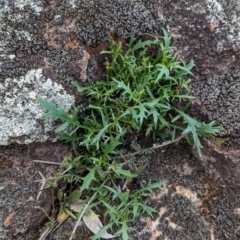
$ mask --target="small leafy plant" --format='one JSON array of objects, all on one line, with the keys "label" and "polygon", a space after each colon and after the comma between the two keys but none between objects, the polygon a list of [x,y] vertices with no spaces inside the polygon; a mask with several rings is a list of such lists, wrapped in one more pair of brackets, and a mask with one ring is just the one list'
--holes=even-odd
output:
[{"label": "small leafy plant", "polygon": [[[106,233],[106,229],[119,228],[115,236],[121,235],[124,240],[128,239],[129,222],[133,221],[143,213],[151,214],[156,211],[147,204],[146,197],[150,195],[154,189],[161,187],[164,182],[148,183],[138,189],[129,189],[129,184],[138,174],[141,169],[142,163],[134,157],[138,155],[138,159],[144,159],[156,148],[166,145],[179,140],[184,137],[200,154],[201,148],[199,137],[205,137],[220,131],[222,127],[214,126],[214,122],[204,123],[188,115],[187,111],[193,98],[190,93],[189,85],[190,81],[187,77],[192,74],[191,69],[195,66],[193,61],[186,63],[177,60],[178,56],[170,45],[170,38],[164,29],[163,41],[152,35],[146,35],[149,40],[137,40],[133,34],[128,44],[123,47],[121,42],[117,43],[110,39],[110,50],[101,52],[110,56],[106,63],[106,79],[94,83],[89,80],[89,86],[82,86],[75,82],[71,83],[85,96],[85,102],[79,106],[73,106],[70,112],[66,112],[61,106],[57,106],[45,99],[37,99],[46,110],[45,116],[60,120],[62,124],[56,129],[61,139],[72,144],[74,152],[63,165],[68,173],[65,177],[70,185],[70,191],[60,198],[61,206],[61,212],[67,216],[71,216],[79,221],[87,217],[93,210],[104,209],[103,214],[107,219],[108,224],[101,228],[92,239],[112,237]],[[138,143],[131,141],[135,152],[123,152],[126,144],[126,136],[136,135],[141,132],[154,138],[171,139],[163,144],[146,149],[142,149]]]}]

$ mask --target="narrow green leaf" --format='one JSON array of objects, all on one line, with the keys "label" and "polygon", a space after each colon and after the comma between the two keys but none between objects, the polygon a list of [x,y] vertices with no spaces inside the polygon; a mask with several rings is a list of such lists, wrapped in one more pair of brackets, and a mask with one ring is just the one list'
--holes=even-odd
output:
[{"label": "narrow green leaf", "polygon": [[123,221],[121,225],[121,229],[115,234],[121,234],[122,236],[122,240],[129,240],[131,239],[128,234],[128,230],[132,229],[133,228],[129,228],[126,222],[127,221]]},{"label": "narrow green leaf", "polygon": [[165,183],[166,185],[166,181],[162,180],[160,180],[160,181],[152,183],[150,180],[147,185],[146,185],[142,188],[143,192],[144,190],[148,190],[151,191],[152,189],[161,188]]},{"label": "narrow green leaf", "polygon": [[137,117],[138,120],[139,118],[139,122],[140,126],[142,126],[144,119],[148,118],[147,117],[146,114],[149,114],[149,111],[145,108],[143,104],[139,103],[139,105],[133,107],[133,109],[137,109],[138,113],[136,117]]},{"label": "narrow green leaf", "polygon": [[123,143],[118,139],[121,137],[117,136],[115,137],[111,136],[110,135],[110,139],[109,143],[104,146],[104,151],[103,149],[104,155],[112,154],[116,154],[120,152],[118,151],[117,150],[117,146],[121,145]]},{"label": "narrow green leaf", "polygon": [[157,125],[160,113],[159,114],[159,110],[158,112],[156,108],[151,108],[149,112],[149,116],[152,115],[153,116],[153,120],[155,128],[157,127]]},{"label": "narrow green leaf", "polygon": [[72,81],[71,84],[76,87],[79,92],[83,92],[92,90],[93,89],[93,85],[87,86],[83,86],[79,85],[76,81]]},{"label": "narrow green leaf", "polygon": [[81,178],[83,181],[82,186],[81,184],[80,190],[81,194],[84,190],[89,190],[89,188],[92,182],[97,180],[95,176],[96,170],[97,170],[97,166],[95,166],[93,167],[89,169],[88,168],[89,172],[85,177]]},{"label": "narrow green leaf", "polygon": [[124,90],[129,94],[132,95],[132,91],[129,86],[129,84],[127,85],[122,81],[118,81],[117,79],[113,78],[112,78],[115,83],[116,83],[118,87]]},{"label": "narrow green leaf", "polygon": [[108,127],[112,125],[113,124],[109,124],[106,126],[102,129],[101,129],[94,139],[93,139],[91,144],[93,144],[97,142],[99,142],[99,141],[101,138],[103,134],[104,134]]},{"label": "narrow green leaf", "polygon": [[164,47],[168,50],[170,47],[171,37],[169,37],[165,29],[163,27],[162,30],[164,35],[163,40],[164,38]]},{"label": "narrow green leaf", "polygon": [[139,212],[139,203],[138,199],[134,199],[133,209],[132,214],[133,212],[133,220],[134,220],[138,217],[140,213]]},{"label": "narrow green leaf", "polygon": [[178,120],[183,116],[180,115],[178,115],[172,119],[171,122],[173,123]]},{"label": "narrow green leaf", "polygon": [[155,124],[152,123],[148,124],[148,129],[147,127],[146,134],[144,135],[148,136],[154,129],[154,125]]},{"label": "narrow green leaf", "polygon": [[139,49],[143,48],[147,46],[151,46],[153,43],[153,41],[152,40],[148,40],[144,41],[139,40],[137,44],[136,44],[131,48],[131,52],[132,50],[133,52]]},{"label": "narrow green leaf", "polygon": [[109,166],[109,169],[113,170],[116,174],[117,176],[122,177],[133,178],[137,176],[137,174],[135,173],[130,172],[132,171],[121,169],[123,168],[119,165],[113,165],[113,164]]},{"label": "narrow green leaf", "polygon": [[134,41],[136,40],[135,35],[136,34],[131,34],[130,39],[128,44],[125,45],[127,45],[129,49],[131,49]]},{"label": "narrow green leaf", "polygon": [[159,73],[156,79],[155,80],[154,84],[155,82],[155,84],[159,82],[159,80],[163,78],[166,79],[170,79],[169,72],[169,70],[165,65],[161,64],[156,64],[156,67],[157,65],[159,69]]},{"label": "narrow green leaf", "polygon": [[59,126],[56,130],[56,133],[59,133],[67,129],[69,125],[69,123],[67,122],[65,122]]},{"label": "narrow green leaf", "polygon": [[[90,237],[90,240],[93,240],[102,239],[100,238],[105,239],[111,239],[115,237],[116,237],[118,236],[113,236],[109,234],[106,234],[106,231],[110,228],[112,228],[113,223],[108,223],[108,224],[100,228],[100,229],[97,234],[93,235],[95,236]],[[106,235],[105,237],[103,236]]]},{"label": "narrow green leaf", "polygon": [[151,91],[147,85],[146,87],[146,91],[147,89],[148,95],[152,98],[150,99],[155,100],[155,97],[154,97],[152,92]]},{"label": "narrow green leaf", "polygon": [[37,100],[45,110],[49,111],[43,115],[46,117],[50,117],[56,119],[64,121],[62,122],[67,122],[80,127],[84,129],[86,129],[86,127],[80,124],[79,123],[77,120],[70,117],[68,115],[65,110],[64,110],[62,106],[60,106],[57,108],[53,103],[48,100],[39,98],[37,98]]}]

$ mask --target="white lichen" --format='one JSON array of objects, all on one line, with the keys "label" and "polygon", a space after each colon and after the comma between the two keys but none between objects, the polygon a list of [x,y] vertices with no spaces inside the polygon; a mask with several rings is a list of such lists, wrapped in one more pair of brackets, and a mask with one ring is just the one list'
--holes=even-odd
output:
[{"label": "white lichen", "polygon": [[39,0],[15,0],[14,5],[15,3],[15,7],[20,9],[20,10],[24,9],[24,7],[28,5],[34,12],[38,14],[39,13],[43,10],[42,9],[40,6],[41,1]]},{"label": "white lichen", "polygon": [[8,78],[2,83],[0,83],[0,145],[6,145],[12,142],[25,143],[25,144],[36,141],[43,142],[41,141],[51,140],[56,141],[56,136],[50,137],[48,133],[54,129],[54,124],[52,119],[43,119],[43,111],[41,106],[37,103],[36,98],[38,96],[42,98],[47,98],[57,104],[62,104],[67,110],[74,102],[74,97],[68,94],[61,85],[54,82],[49,78],[46,79],[42,74],[42,68],[28,71],[26,75],[19,78]]},{"label": "white lichen", "polygon": [[221,28],[223,29],[228,28],[228,33],[227,37],[229,41],[235,45],[240,45],[240,34],[239,36],[240,28],[240,7],[239,0],[227,0],[229,1],[221,0],[205,0],[207,6],[210,13],[208,17],[210,24],[214,24],[220,21],[222,26]]}]

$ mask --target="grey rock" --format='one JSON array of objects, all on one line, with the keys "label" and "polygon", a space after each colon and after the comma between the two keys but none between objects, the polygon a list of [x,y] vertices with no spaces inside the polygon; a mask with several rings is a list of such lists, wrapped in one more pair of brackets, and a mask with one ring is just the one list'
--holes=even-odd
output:
[{"label": "grey rock", "polygon": [[[3,223],[9,215],[8,209],[12,208],[17,215],[9,229],[0,227],[0,238],[11,239],[14,234],[19,234],[16,239],[32,239],[32,235],[20,235],[28,230],[34,230],[39,222],[39,214],[32,214],[35,203],[27,202],[29,196],[36,197],[39,186],[34,181],[39,180],[38,171],[44,172],[43,165],[37,168],[31,162],[39,156],[45,159],[46,155],[39,154],[50,149],[50,144],[42,145],[38,142],[55,141],[56,137],[53,133],[56,126],[51,119],[46,120],[42,116],[43,110],[36,101],[36,96],[47,98],[57,104],[62,104],[67,110],[74,102],[79,103],[79,96],[69,83],[73,80],[84,83],[88,75],[97,80],[95,76],[104,71],[102,58],[98,57],[100,51],[107,48],[106,39],[110,36],[123,42],[132,32],[139,36],[147,32],[162,35],[161,28],[165,27],[173,38],[173,44],[179,52],[181,59],[187,61],[193,58],[196,63],[192,85],[192,92],[199,99],[200,116],[224,126],[225,130],[222,134],[239,135],[239,98],[240,78],[239,67],[240,57],[239,51],[240,45],[240,10],[238,0],[91,0],[57,0],[53,1],[43,0],[0,0],[0,145],[37,142],[40,147],[32,157],[32,149],[29,144],[24,151],[19,151],[14,155],[14,146],[2,147],[1,153],[1,178],[0,191],[1,195],[0,216]],[[202,158],[193,158],[186,145],[170,148],[162,150],[159,158],[154,159],[151,171],[142,174],[142,181],[164,179],[168,179],[172,187],[176,184],[186,185],[193,191],[197,190],[203,193],[202,182],[209,177],[215,177],[217,181],[229,177],[227,190],[232,181],[239,180],[239,151],[226,153],[215,149],[207,143],[204,146]],[[169,239],[185,239],[187,231],[188,239],[209,239],[210,231],[193,204],[184,197],[170,194],[164,200],[156,201],[156,204],[169,204],[169,208],[165,215],[168,221],[160,220],[155,230],[160,231]],[[235,217],[233,230],[224,226],[225,233],[221,233],[221,221],[217,220],[217,239],[239,239],[235,230],[239,229],[239,218]],[[213,213],[218,217],[222,216],[225,222],[227,216],[233,216],[233,209],[227,206],[228,202],[224,201],[220,204],[216,203]],[[65,238],[62,229],[71,231],[75,223],[69,220],[67,225],[59,230],[52,238]],[[181,166],[187,162],[195,172],[189,176],[182,176]],[[148,230],[137,236],[136,239],[144,238],[148,240],[153,232]],[[41,199],[41,203],[48,203],[46,210],[50,211],[51,203],[47,194]],[[172,229],[169,219],[176,222],[183,229]],[[58,152],[62,147],[50,150],[47,160],[52,161],[52,152]],[[220,210],[227,209],[224,214],[219,214],[219,204]],[[35,221],[24,217],[33,215]],[[59,161],[60,163],[67,154],[67,150]],[[4,157],[7,148],[12,151]],[[234,202],[239,203],[239,193]],[[139,233],[143,227],[139,222]],[[202,165],[206,167],[206,172],[202,170]],[[21,201],[20,207],[15,203]]]},{"label": "grey rock", "polygon": [[[174,1],[138,0],[110,1],[87,0],[75,1],[57,0],[53,2],[37,0],[33,1],[27,0],[8,1],[0,0],[0,86],[1,100],[0,111],[1,131],[0,140],[3,145],[14,142],[23,143],[29,143],[35,141],[56,140],[54,136],[50,137],[47,133],[54,129],[54,124],[49,120],[43,120],[41,116],[42,112],[35,100],[36,95],[48,97],[58,104],[64,104],[68,109],[74,101],[70,95],[76,92],[69,84],[72,80],[86,82],[86,71],[92,78],[99,70],[99,58],[95,53],[91,55],[92,46],[97,46],[106,41],[107,37],[127,38],[132,32],[141,35],[146,32],[161,35],[161,27],[165,27],[173,37],[175,45],[180,53],[180,57],[186,61],[194,59],[197,65],[195,72],[195,79],[200,79],[224,72],[239,61],[239,8],[236,1],[226,1],[222,0]],[[231,94],[231,102],[226,101],[219,111],[223,111],[227,107],[229,116],[236,116],[236,112],[233,108],[237,102],[234,90]],[[48,75],[40,74],[41,69],[49,69],[52,74]],[[208,117],[218,118],[220,114],[215,112]],[[199,94],[193,83],[193,92],[198,96]],[[88,69],[88,60],[95,64]],[[223,94],[228,94],[223,91],[227,90],[222,88]]]},{"label": "grey rock", "polygon": [[205,138],[202,142],[203,144],[202,153],[200,157],[196,152],[193,151],[194,155],[199,159],[205,168],[205,171],[214,177],[215,179],[220,185],[225,186],[231,186],[232,183],[239,185],[240,181],[240,159],[239,161],[240,152],[238,149],[224,150],[220,149],[210,141],[206,139]]},{"label": "grey rock", "polygon": [[47,133],[54,129],[54,124],[52,120],[48,119],[43,119],[43,111],[41,106],[36,101],[36,97],[46,98],[57,104],[62,104],[67,110],[74,102],[74,96],[68,94],[61,85],[53,81],[49,78],[44,77],[42,68],[28,71],[26,75],[19,78],[8,78],[2,83],[0,83],[0,94],[1,98],[0,111],[0,137],[1,145],[6,145],[14,142],[27,144],[36,141],[43,142],[49,140],[56,140],[56,137],[52,137]]},{"label": "grey rock", "polygon": [[239,134],[240,124],[240,119],[239,115],[240,109],[239,101],[240,91],[240,67],[235,67],[220,75],[214,74],[213,76],[206,79],[202,81],[198,81],[192,82],[192,91],[193,95],[197,97],[200,102],[199,112],[201,116],[203,116],[209,121],[215,120],[217,124],[224,127],[224,131],[221,132],[221,135],[230,135],[235,136]]},{"label": "grey rock", "polygon": [[[217,28],[217,31],[220,31],[228,29],[228,35],[226,36],[228,40],[232,42],[235,46],[239,46],[240,42],[240,33],[239,35],[240,27],[240,6],[238,1],[236,0],[227,0],[229,1],[223,0],[205,0],[210,13],[208,17],[209,20],[212,25],[211,27],[213,28]],[[218,48],[221,48],[221,43],[219,43]]]}]

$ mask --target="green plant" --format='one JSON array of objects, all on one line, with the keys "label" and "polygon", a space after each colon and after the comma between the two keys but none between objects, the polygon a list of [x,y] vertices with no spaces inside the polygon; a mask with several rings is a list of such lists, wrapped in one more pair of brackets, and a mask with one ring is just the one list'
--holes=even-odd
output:
[{"label": "green plant", "polygon": [[[128,232],[128,223],[144,212],[151,215],[155,210],[147,205],[145,199],[155,188],[159,188],[164,182],[150,183],[137,190],[128,189],[128,183],[135,178],[142,165],[135,159],[135,155],[140,155],[144,158],[156,148],[161,146],[146,149],[142,149],[136,142],[131,144],[137,152],[123,154],[123,147],[126,140],[126,135],[142,132],[146,135],[151,135],[155,138],[159,137],[171,139],[165,145],[180,140],[183,136],[200,154],[201,146],[199,137],[206,136],[220,131],[222,127],[214,126],[214,122],[204,123],[190,116],[186,112],[190,105],[193,98],[190,93],[189,85],[190,81],[187,77],[194,66],[193,60],[187,64],[177,60],[177,53],[173,53],[173,48],[169,46],[171,39],[163,29],[164,36],[162,41],[155,36],[148,35],[149,40],[137,40],[133,34],[126,48],[110,39],[110,50],[101,52],[110,56],[110,60],[106,61],[106,79],[94,83],[89,80],[89,86],[80,86],[77,82],[72,83],[85,97],[85,104],[74,106],[68,114],[61,106],[57,107],[46,99],[39,99],[40,104],[47,110],[45,116],[60,120],[63,122],[57,129],[61,139],[71,143],[75,152],[73,157],[69,157],[64,164],[68,171],[67,181],[71,184],[70,193],[62,200],[62,210],[79,220],[93,209],[104,207],[110,223],[101,229],[93,239],[101,236],[107,228],[119,227],[117,234],[121,234],[123,239],[129,239]],[[80,213],[74,213],[70,206],[77,201],[82,207]]]}]

